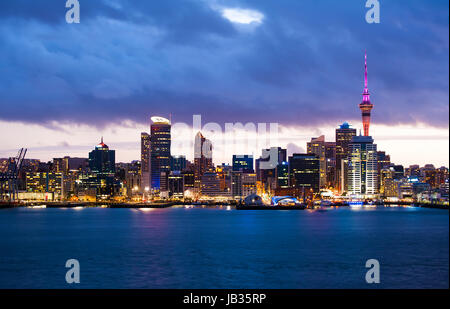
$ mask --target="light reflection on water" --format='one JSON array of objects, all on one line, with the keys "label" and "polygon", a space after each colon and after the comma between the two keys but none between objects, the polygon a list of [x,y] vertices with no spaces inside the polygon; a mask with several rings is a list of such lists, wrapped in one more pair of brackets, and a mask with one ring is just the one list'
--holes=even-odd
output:
[{"label": "light reflection on water", "polygon": [[64,209],[5,209],[0,211],[0,288],[70,288],[65,283],[65,261],[70,258],[78,258],[82,270],[80,287],[85,288],[365,288],[365,260],[376,257],[381,262],[382,278],[381,288],[418,288],[423,287],[448,288],[449,242],[448,214],[446,210],[398,206],[363,207],[356,209],[345,207],[327,207],[311,210],[240,210],[227,206],[180,206],[162,209],[143,208],[137,209],[115,209],[85,208],[81,211],[68,211]]}]

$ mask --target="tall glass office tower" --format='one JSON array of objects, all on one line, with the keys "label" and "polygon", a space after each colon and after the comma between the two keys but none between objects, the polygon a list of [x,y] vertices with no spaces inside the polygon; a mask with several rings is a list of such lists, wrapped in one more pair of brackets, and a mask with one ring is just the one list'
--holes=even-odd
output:
[{"label": "tall glass office tower", "polygon": [[162,191],[167,191],[167,179],[170,169],[171,145],[171,125],[168,119],[160,117],[151,117],[152,122],[150,129],[150,185],[153,192]]}]

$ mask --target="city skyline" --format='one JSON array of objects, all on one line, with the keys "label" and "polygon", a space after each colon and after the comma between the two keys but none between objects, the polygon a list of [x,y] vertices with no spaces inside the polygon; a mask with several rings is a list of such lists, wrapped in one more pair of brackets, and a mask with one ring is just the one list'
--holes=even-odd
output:
[{"label": "city skyline", "polygon": [[[0,116],[0,130],[9,132],[1,136],[0,157],[12,157],[21,146],[29,149],[28,157],[50,161],[58,153],[76,156],[87,153],[102,135],[117,152],[117,160],[127,162],[140,158],[139,133],[147,131],[151,115],[171,116],[174,122],[191,123],[193,114],[202,114],[204,122],[215,122],[221,125],[226,122],[278,123],[283,138],[277,146],[304,151],[310,138],[325,135],[326,141],[333,141],[334,129],[345,121],[362,130],[361,111],[356,107],[360,102],[363,89],[363,52],[368,50],[371,100],[376,107],[372,112],[370,131],[380,149],[386,150],[394,161],[406,165],[432,163],[437,166],[449,166],[448,92],[448,3],[434,1],[418,2],[413,6],[390,3],[383,3],[383,22],[375,26],[367,24],[361,16],[362,5],[351,2],[343,4],[324,0],[328,10],[320,10],[311,0],[280,7],[267,1],[234,1],[230,3],[219,1],[204,1],[180,4],[184,14],[175,14],[172,6],[159,3],[127,4],[127,12],[110,1],[83,2],[83,18],[79,25],[69,25],[64,22],[64,6],[60,7],[62,14],[58,14],[57,1],[48,1],[44,4],[27,4],[28,10],[18,10],[21,1],[0,3],[1,15],[0,27],[5,42],[0,47],[0,66],[4,69],[0,89],[2,96],[2,112]],[[215,163],[231,163],[231,156],[220,156],[220,150],[215,153]],[[191,149],[176,149],[172,153],[191,155]],[[180,132],[179,136],[193,135],[197,132]],[[173,22],[169,25],[163,19],[168,15]],[[144,14],[140,20],[135,17],[138,11]],[[98,32],[93,35],[90,30],[94,25]],[[324,24],[316,22],[325,18],[329,21]]]},{"label": "city skyline", "polygon": [[[94,136],[92,132],[96,128],[84,127],[83,130],[87,136],[90,131],[88,139],[83,134],[79,139],[77,144],[71,145],[62,141],[56,145],[40,147],[33,143],[25,145],[17,142],[8,149],[0,150],[0,158],[7,158],[13,156],[20,147],[26,146],[28,150],[27,158],[38,159],[44,162],[49,161],[56,157],[70,156],[75,157],[87,157],[89,151],[97,144],[102,136],[117,153],[117,162],[130,162],[134,160],[140,160],[140,133],[149,130],[149,124],[136,127],[123,128],[115,142],[114,135],[119,131],[112,128],[100,130]],[[423,165],[431,163],[437,166],[449,166],[448,147],[448,132],[432,131],[432,134],[411,138],[409,134],[411,130],[416,130],[417,134],[423,133],[420,127],[416,128],[407,127],[399,128],[396,136],[390,135],[390,127],[378,126],[372,123],[371,128],[379,148],[390,154],[394,161],[407,166],[415,164]],[[334,132],[342,123],[335,126],[321,129],[293,130],[289,128],[281,127],[280,134],[280,144],[269,146],[287,148],[289,154],[306,152],[308,143],[312,137],[324,135],[327,142],[335,142]],[[173,139],[175,146],[172,151],[172,155],[185,155],[187,159],[193,160],[195,130],[189,129],[178,132]],[[189,148],[183,149],[176,147],[177,135],[185,137],[192,135],[192,142]],[[227,163],[231,164],[233,155],[223,156],[220,151],[215,150],[213,160],[215,164]],[[245,143],[236,143],[235,147],[238,153],[244,153],[246,149]],[[76,134],[72,135],[64,129],[59,129],[61,134],[77,138]],[[261,149],[255,149],[253,155],[258,155]],[[360,130],[357,126],[351,123],[352,127],[357,129],[358,135]],[[408,158],[405,154],[414,153],[413,157]],[[377,130],[383,132],[383,135],[377,135]],[[287,133],[293,137],[288,138],[284,137]],[[130,135],[132,131],[135,136]]]}]

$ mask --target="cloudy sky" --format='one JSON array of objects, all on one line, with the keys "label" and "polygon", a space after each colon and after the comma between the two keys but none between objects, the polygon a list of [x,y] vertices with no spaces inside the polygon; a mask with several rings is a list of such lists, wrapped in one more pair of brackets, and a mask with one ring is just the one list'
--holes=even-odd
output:
[{"label": "cloudy sky", "polygon": [[[279,123],[277,146],[288,147],[291,152],[304,150],[310,137],[325,134],[327,140],[334,141],[334,129],[345,120],[357,128],[361,127],[359,104],[363,87],[364,50],[368,53],[369,88],[373,105],[371,132],[379,148],[391,154],[392,160],[399,164],[432,163],[438,166],[449,165],[449,14],[449,1],[399,0],[381,1],[381,24],[368,24],[365,20],[365,0],[196,0],[136,1],[126,0],[81,0],[81,24],[67,24],[65,20],[65,0],[16,0],[0,2],[0,157],[13,156],[19,147],[29,147],[28,157],[46,160],[63,155],[86,156],[103,135],[120,162],[139,158],[140,132],[149,130],[150,115],[171,116],[173,121],[186,123],[187,127],[174,132],[174,153],[192,157],[192,149],[184,143],[193,140],[193,114],[201,114],[203,123]],[[230,162],[229,154],[218,146],[214,153],[215,163]],[[233,151],[260,154],[259,148],[243,148],[237,139]]]}]

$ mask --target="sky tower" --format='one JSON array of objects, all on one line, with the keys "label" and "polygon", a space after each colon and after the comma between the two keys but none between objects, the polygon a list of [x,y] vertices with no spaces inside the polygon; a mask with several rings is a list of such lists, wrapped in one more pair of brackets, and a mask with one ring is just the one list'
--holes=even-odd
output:
[{"label": "sky tower", "polygon": [[373,108],[373,104],[370,101],[370,95],[368,91],[368,87],[367,66],[367,55],[365,52],[365,72],[363,99],[361,103],[359,105],[360,110],[361,108],[362,115],[362,119],[364,132],[364,136],[369,136],[370,117],[372,108]]}]

